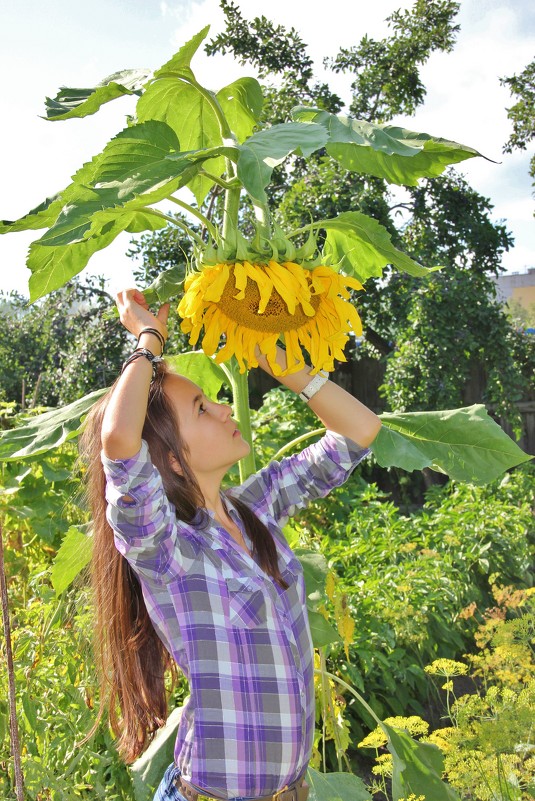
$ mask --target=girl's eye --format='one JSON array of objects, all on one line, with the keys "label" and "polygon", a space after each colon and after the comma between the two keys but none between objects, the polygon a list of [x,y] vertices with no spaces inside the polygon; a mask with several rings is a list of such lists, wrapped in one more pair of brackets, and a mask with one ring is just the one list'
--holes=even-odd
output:
[{"label": "girl's eye", "polygon": [[204,404],[204,403],[201,402],[199,405],[199,414],[202,414],[206,412],[206,408]]}]

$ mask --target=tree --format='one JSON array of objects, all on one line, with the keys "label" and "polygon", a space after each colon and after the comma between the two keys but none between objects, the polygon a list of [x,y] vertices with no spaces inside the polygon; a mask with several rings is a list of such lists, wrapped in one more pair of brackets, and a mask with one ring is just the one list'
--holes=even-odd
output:
[{"label": "tree", "polygon": [[[501,84],[508,87],[513,95],[518,97],[517,102],[508,110],[508,117],[513,125],[513,132],[504,146],[503,151],[510,154],[514,149],[526,150],[528,144],[535,136],[535,59],[517,76],[507,77],[500,80]],[[530,174],[535,183],[535,155],[530,162]]]},{"label": "tree", "polygon": [[93,390],[110,385],[118,372],[124,358],[126,339],[123,328],[113,320],[103,319],[103,314],[113,306],[113,299],[103,288],[103,280],[88,278],[83,284],[76,278],[54,294],[29,307],[25,298],[15,293],[4,295],[0,316],[3,332],[0,344],[0,397],[6,401],[15,401],[23,407],[39,405],[52,406],[68,403]]}]

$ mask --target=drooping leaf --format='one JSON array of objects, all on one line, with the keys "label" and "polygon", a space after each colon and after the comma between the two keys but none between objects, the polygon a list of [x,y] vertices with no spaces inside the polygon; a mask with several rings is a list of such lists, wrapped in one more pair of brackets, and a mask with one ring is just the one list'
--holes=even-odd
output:
[{"label": "drooping leaf", "polygon": [[324,125],[330,137],[325,150],[340,162],[345,169],[379,177],[395,184],[414,186],[421,177],[435,177],[441,174],[446,166],[482,155],[473,148],[451,141],[391,125],[379,125],[311,108],[297,107],[291,114],[297,120],[314,122]]},{"label": "drooping leaf", "polygon": [[90,258],[95,252],[108,246],[117,236],[120,230],[114,229],[101,236],[63,246],[52,247],[40,245],[38,241],[31,244],[27,261],[27,265],[32,272],[29,280],[30,302],[35,301],[63,285],[86,266]]},{"label": "drooping leaf", "polygon": [[160,305],[176,298],[185,279],[185,264],[177,264],[167,270],[162,271],[159,275],[149,286],[142,290],[146,301],[149,305],[158,304]]},{"label": "drooping leaf", "polygon": [[295,122],[278,124],[254,134],[241,145],[238,163],[238,176],[244,187],[252,197],[262,202],[266,201],[265,188],[269,182],[274,167],[280,164],[292,153],[299,153],[306,157],[326,144],[328,135],[324,126],[313,123],[304,124]]},{"label": "drooping leaf", "polygon": [[428,467],[446,474],[452,479],[482,485],[492,481],[508,469],[530,460],[531,456],[523,452],[489,415],[483,405],[477,404],[469,407],[443,411],[384,414],[380,415],[383,425],[371,448],[379,464],[384,467],[395,466],[408,470],[421,469]]},{"label": "drooping leaf", "polygon": [[328,570],[326,558],[320,553],[297,547],[294,551],[303,568],[307,600],[308,603],[315,607],[320,602],[325,599],[325,583]]},{"label": "drooping leaf", "polygon": [[0,221],[0,234],[23,231],[24,230],[34,230],[44,228],[52,225],[61,211],[64,204],[60,196],[57,194],[49,198],[47,198],[36,207],[22,217],[15,221]]},{"label": "drooping leaf", "polygon": [[345,772],[322,773],[309,766],[307,770],[306,780],[310,788],[308,801],[372,801],[372,797],[368,792],[362,780],[354,774]]},{"label": "drooping leaf", "polygon": [[155,78],[180,77],[186,77],[193,80],[194,77],[190,67],[191,60],[208,34],[210,27],[209,25],[204,27],[201,31],[193,36],[189,41],[185,43],[173,57],[154,73]]},{"label": "drooping leaf", "polygon": [[11,461],[32,458],[38,455],[55,449],[65,442],[75,437],[79,432],[85,416],[94,404],[109,389],[99,389],[66,406],[51,410],[35,417],[31,417],[20,427],[0,432],[0,461]]},{"label": "drooping leaf", "polygon": [[70,526],[54,559],[51,571],[51,582],[58,597],[64,591],[87,565],[91,559],[93,540],[91,536],[76,526]]},{"label": "drooping leaf", "polygon": [[326,229],[327,235],[323,250],[325,262],[341,269],[346,273],[354,276],[363,283],[370,277],[381,277],[385,265],[390,264],[414,276],[422,277],[439,268],[425,268],[398,249],[392,244],[390,235],[386,228],[377,221],[360,212],[344,212],[335,218],[317,222],[317,226]]},{"label": "drooping leaf", "polygon": [[437,746],[429,743],[418,742],[405,732],[394,728],[382,722],[381,726],[388,738],[388,748],[393,758],[392,795],[394,801],[408,798],[412,793],[417,797],[422,795],[434,801],[460,801],[459,797],[452,787],[444,783],[441,778],[444,764],[444,758]]},{"label": "drooping leaf", "polygon": [[114,99],[127,95],[140,95],[143,87],[151,73],[149,69],[134,69],[120,71],[110,75],[93,88],[73,88],[61,87],[54,99],[45,97],[46,119],[53,121],[84,117],[96,113],[102,105]]},{"label": "drooping leaf", "polygon": [[[31,244],[27,264],[32,273],[29,280],[30,298],[31,303],[62,286],[86,266],[91,256],[97,251],[106,247],[123,231],[134,233],[147,230],[157,230],[167,226],[167,221],[148,210],[132,208],[138,204],[133,201],[124,208],[115,208],[99,210],[90,215],[94,208],[99,208],[99,204],[83,204],[71,207],[69,213],[58,222],[58,228],[50,229],[47,240],[40,239]],[[54,241],[51,237],[55,232],[57,241],[75,238],[74,242],[56,245],[50,243]],[[59,222],[63,222],[63,229],[58,232]]]},{"label": "drooping leaf", "polygon": [[336,630],[325,618],[321,613],[314,610],[307,605],[307,610],[312,640],[314,648],[320,648],[328,644],[335,642],[340,642],[342,638]]},{"label": "drooping leaf", "polygon": [[199,385],[210,399],[215,401],[223,384],[228,382],[224,371],[214,360],[201,351],[193,351],[177,355],[169,356],[166,360],[174,370]]}]

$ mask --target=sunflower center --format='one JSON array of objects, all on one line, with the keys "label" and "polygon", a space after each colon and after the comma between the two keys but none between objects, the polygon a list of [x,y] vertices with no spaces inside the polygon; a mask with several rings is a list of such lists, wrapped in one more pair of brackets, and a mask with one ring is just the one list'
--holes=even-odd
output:
[{"label": "sunflower center", "polygon": [[[234,277],[230,276],[216,305],[231,319],[243,326],[259,331],[275,333],[298,329],[311,319],[303,311],[301,306],[298,302],[294,313],[290,314],[284,300],[278,292],[273,288],[264,312],[259,313],[260,295],[257,283],[248,278],[243,301],[234,297],[236,291]],[[309,300],[315,312],[320,304],[320,295],[313,295]]]}]

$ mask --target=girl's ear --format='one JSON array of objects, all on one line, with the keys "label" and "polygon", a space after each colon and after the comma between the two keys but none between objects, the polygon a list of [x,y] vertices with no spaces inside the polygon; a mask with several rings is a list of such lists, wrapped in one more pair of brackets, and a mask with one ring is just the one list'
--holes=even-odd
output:
[{"label": "girl's ear", "polygon": [[176,474],[182,476],[183,472],[178,461],[171,451],[169,451],[169,462],[172,469]]}]

